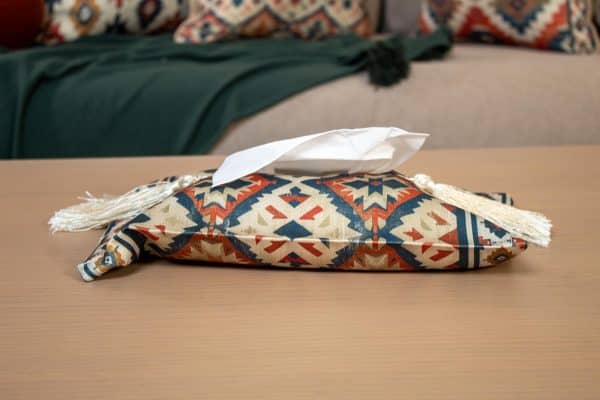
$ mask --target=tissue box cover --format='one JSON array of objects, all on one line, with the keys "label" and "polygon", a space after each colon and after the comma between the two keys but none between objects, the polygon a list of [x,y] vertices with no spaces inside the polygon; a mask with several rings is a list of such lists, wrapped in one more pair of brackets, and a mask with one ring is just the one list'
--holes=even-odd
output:
[{"label": "tissue box cover", "polygon": [[[526,249],[527,243],[482,218],[446,204],[421,191],[400,173],[341,175],[322,177],[304,177],[255,173],[225,185],[211,188],[210,171],[207,177],[134,218],[113,223],[107,229],[98,246],[89,258],[78,267],[84,280],[92,280],[117,267],[124,267],[142,258],[153,257],[180,260],[292,268],[316,268],[346,270],[390,270],[406,271],[468,269],[491,266],[505,261]],[[482,194],[498,201],[512,203],[507,194]]]}]

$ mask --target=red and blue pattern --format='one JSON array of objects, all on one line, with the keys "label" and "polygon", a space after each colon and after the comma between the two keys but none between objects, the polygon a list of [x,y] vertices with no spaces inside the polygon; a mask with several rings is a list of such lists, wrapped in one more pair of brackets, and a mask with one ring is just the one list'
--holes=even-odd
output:
[{"label": "red and blue pattern", "polygon": [[46,44],[54,44],[74,40],[84,36],[106,34],[140,34],[155,33],[174,30],[183,19],[186,9],[185,0],[45,0],[46,8],[46,19],[40,41]]},{"label": "red and blue pattern", "polygon": [[[223,186],[211,188],[211,176],[184,190],[129,221],[121,221],[109,227],[98,247],[91,257],[78,267],[85,280],[91,280],[116,267],[124,267],[147,255],[175,260],[186,260],[295,268],[320,268],[350,270],[397,270],[468,269],[494,265],[507,260],[525,249],[527,244],[486,220],[441,202],[418,189],[401,174],[392,173],[373,175],[366,174],[323,177],[299,177],[284,175],[253,174]],[[504,194],[483,194],[495,200],[510,204],[511,198]]]},{"label": "red and blue pattern", "polygon": [[242,37],[266,37],[270,36],[285,37],[295,36],[304,39],[320,39],[343,33],[353,33],[367,37],[371,32],[371,26],[363,0],[295,0],[291,1],[271,0],[190,0],[190,16],[178,29],[175,35],[176,42],[206,43]]},{"label": "red and blue pattern", "polygon": [[595,52],[598,48],[598,35],[592,19],[593,11],[591,0],[427,0],[422,2],[422,11],[420,21],[421,31],[425,33],[433,32],[441,25],[450,27],[457,38],[465,38],[482,42],[522,45],[571,53],[586,53]]}]

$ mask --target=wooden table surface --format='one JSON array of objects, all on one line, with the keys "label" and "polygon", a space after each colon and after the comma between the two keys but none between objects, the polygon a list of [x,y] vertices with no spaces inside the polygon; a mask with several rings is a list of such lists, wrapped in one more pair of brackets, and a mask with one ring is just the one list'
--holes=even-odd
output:
[{"label": "wooden table surface", "polygon": [[549,249],[532,248],[506,265],[470,272],[415,273],[329,273],[208,266],[186,266],[155,262],[109,274],[106,279],[84,284],[74,266],[92,250],[100,232],[49,235],[46,222],[54,210],[72,204],[84,190],[117,194],[154,178],[218,166],[220,157],[200,157],[0,162],[0,204],[2,210],[0,296],[0,399],[517,399],[600,399],[600,146],[578,147],[443,151],[423,151],[406,165],[405,173],[426,172],[438,180],[475,190],[511,192],[520,206],[545,212],[555,222],[554,241]]}]

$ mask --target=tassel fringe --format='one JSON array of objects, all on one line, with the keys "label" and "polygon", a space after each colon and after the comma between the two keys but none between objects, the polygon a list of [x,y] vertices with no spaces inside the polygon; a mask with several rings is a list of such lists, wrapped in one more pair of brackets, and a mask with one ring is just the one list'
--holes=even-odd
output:
[{"label": "tassel fringe", "polygon": [[79,198],[85,202],[58,211],[48,222],[53,233],[58,231],[77,232],[103,228],[113,221],[135,217],[179,191],[188,187],[207,177],[207,175],[184,175],[171,182],[161,181],[151,185],[146,185],[135,188],[123,195],[116,197],[97,198],[86,192],[86,197]]},{"label": "tassel fringe", "polygon": [[[140,186],[120,196],[112,198],[96,198],[88,193],[81,199],[85,202],[56,212],[49,222],[52,232],[63,231],[72,232],[85,231],[104,227],[114,221],[135,217],[179,191],[195,184],[209,175],[184,175],[173,181],[163,181],[150,185]],[[418,174],[409,179],[423,191],[440,200],[490,221],[509,232],[515,236],[544,247],[548,247],[550,243],[552,223],[548,218],[541,214],[535,212],[523,210],[482,197],[447,184],[435,183],[428,175]]]},{"label": "tassel fringe", "polygon": [[516,236],[543,247],[548,247],[551,241],[551,233],[552,223],[547,217],[539,213],[520,209],[485,198],[450,185],[435,183],[428,175],[418,174],[409,179],[423,191],[444,202],[463,209],[482,218],[486,219]]}]

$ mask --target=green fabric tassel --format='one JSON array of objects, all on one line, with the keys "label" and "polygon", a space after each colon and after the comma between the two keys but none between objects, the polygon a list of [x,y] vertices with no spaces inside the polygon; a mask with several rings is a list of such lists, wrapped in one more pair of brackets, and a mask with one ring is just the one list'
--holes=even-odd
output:
[{"label": "green fabric tassel", "polygon": [[390,86],[407,77],[409,73],[410,67],[409,61],[405,57],[403,45],[402,41],[400,37],[394,37],[391,39],[377,42],[372,48],[368,50],[368,61],[367,68],[369,75],[370,83],[382,86]]},{"label": "green fabric tassel", "polygon": [[[440,59],[446,56],[452,46],[453,36],[447,28],[443,28],[431,35],[425,36],[419,36],[415,38],[408,38],[398,35],[382,40],[376,41],[374,45],[367,51],[368,58],[367,69],[369,74],[370,82],[375,85],[384,86],[391,86],[399,81],[408,77],[410,70],[410,62],[414,60],[427,60]],[[408,47],[408,51],[404,50]]]}]

